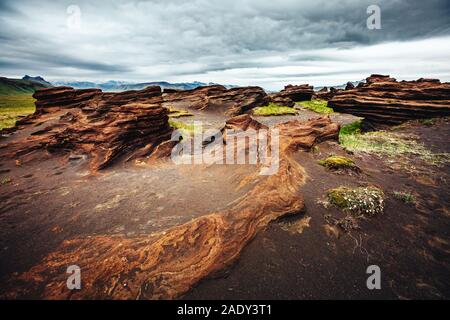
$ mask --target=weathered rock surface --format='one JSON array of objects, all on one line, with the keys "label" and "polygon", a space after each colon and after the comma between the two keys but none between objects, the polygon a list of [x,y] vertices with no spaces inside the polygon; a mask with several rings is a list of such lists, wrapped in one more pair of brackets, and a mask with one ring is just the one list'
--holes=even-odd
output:
[{"label": "weathered rock surface", "polygon": [[355,88],[354,84],[351,82],[347,82],[346,87],[345,85],[345,90],[350,90]]},{"label": "weathered rock surface", "polygon": [[271,101],[263,89],[259,87],[245,87],[228,89],[220,85],[214,85],[212,86],[200,87],[192,90],[178,91],[164,91],[164,101],[167,103],[176,103],[185,106],[190,109],[221,113],[230,116],[240,115],[247,112],[256,107],[265,106]]},{"label": "weathered rock surface", "polygon": [[[304,204],[301,189],[306,180],[304,169],[293,157],[294,151],[308,151],[314,144],[326,139],[337,139],[339,126],[331,122],[329,118],[319,118],[306,122],[292,121],[278,125],[280,136],[280,150],[279,169],[275,174],[262,178],[238,201],[221,212],[216,212],[194,219],[189,222],[160,233],[132,237],[103,235],[80,237],[65,241],[53,252],[44,257],[40,263],[13,279],[15,289],[8,292],[8,298],[16,298],[34,296],[50,299],[172,299],[178,297],[189,290],[202,279],[222,271],[236,260],[245,246],[263,229],[272,221],[284,215],[297,213],[304,208]],[[67,289],[65,267],[75,263],[82,269],[83,290],[72,291]],[[248,115],[229,120],[229,126],[242,128],[259,127]]]},{"label": "weathered rock surface", "polygon": [[302,101],[311,100],[312,97],[314,93],[313,86],[311,86],[307,84],[303,84],[301,85],[289,85],[285,86],[285,88],[278,93],[278,96],[290,98],[291,100],[296,102],[298,101]]},{"label": "weathered rock surface", "polygon": [[237,116],[227,120],[225,126],[222,130],[240,130],[245,131],[249,129],[257,130],[262,129],[268,129],[268,127],[255,120],[249,115],[248,114],[244,114],[244,115]]},{"label": "weathered rock surface", "polygon": [[295,103],[291,98],[279,95],[279,93],[277,93],[269,95],[271,102],[281,106],[294,107],[295,105]]},{"label": "weathered rock surface", "polygon": [[364,126],[368,129],[380,127],[387,125],[395,125],[408,120],[426,118],[430,118],[450,115],[450,83],[442,83],[438,80],[434,79],[419,79],[415,81],[397,81],[389,76],[379,75],[372,75],[366,79],[366,83],[362,83],[355,88],[338,92],[333,97],[329,102],[328,106],[332,108],[337,112],[348,113],[365,118],[364,122]]},{"label": "weathered rock surface", "polygon": [[281,106],[294,107],[296,102],[301,101],[311,100],[314,93],[313,86],[309,86],[307,83],[302,85],[287,85],[284,89],[279,92],[271,94],[269,97],[271,102]]},{"label": "weathered rock surface", "polygon": [[314,93],[313,97],[316,99],[327,100],[327,101],[331,99],[337,93],[343,90],[339,89],[337,89],[333,87],[330,87],[328,90],[328,87],[324,87],[318,91],[314,92]]},{"label": "weathered rock surface", "polygon": [[126,160],[138,157],[146,157],[163,148],[158,148],[161,144],[170,143],[172,129],[168,122],[168,110],[162,107],[161,89],[157,87],[151,87],[138,91],[130,91],[118,93],[104,93],[100,90],[95,89],[77,90],[67,87],[59,87],[37,91],[34,95],[36,99],[36,113],[18,122],[18,130],[35,126],[40,128],[31,133],[31,137],[17,141],[3,150],[8,150],[10,156],[20,158],[25,161],[46,153],[55,154],[84,154],[90,157],[90,164],[93,171],[105,168],[122,156]]}]

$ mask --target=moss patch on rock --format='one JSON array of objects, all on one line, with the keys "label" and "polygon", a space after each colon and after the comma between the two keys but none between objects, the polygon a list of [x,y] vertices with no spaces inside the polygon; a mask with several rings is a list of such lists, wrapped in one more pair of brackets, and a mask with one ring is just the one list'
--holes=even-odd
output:
[{"label": "moss patch on rock", "polygon": [[308,109],[317,113],[324,114],[329,114],[333,113],[333,109],[328,107],[328,101],[319,99],[313,99],[309,101],[303,101],[295,102],[298,104]]},{"label": "moss patch on rock", "polygon": [[258,116],[270,116],[289,115],[295,115],[298,113],[297,112],[294,108],[285,106],[281,106],[271,102],[269,105],[253,109],[253,115]]},{"label": "moss patch on rock", "polygon": [[330,156],[326,158],[326,159],[318,161],[319,164],[331,170],[348,169],[356,169],[357,167],[352,159],[346,157],[340,156]]}]

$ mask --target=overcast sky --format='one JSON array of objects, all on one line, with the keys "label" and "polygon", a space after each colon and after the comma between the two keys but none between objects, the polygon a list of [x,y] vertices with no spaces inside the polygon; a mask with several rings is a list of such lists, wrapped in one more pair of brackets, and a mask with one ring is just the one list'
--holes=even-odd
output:
[{"label": "overcast sky", "polygon": [[[259,85],[272,91],[290,83],[308,83],[316,85],[332,85],[365,78],[372,73],[387,73],[399,79],[410,79],[422,77],[435,77],[450,82],[450,0],[411,1],[405,0],[375,1],[351,0],[244,0],[236,1],[226,0],[84,1],[26,1],[10,1],[0,0],[0,76],[20,77],[25,74],[40,75],[49,80],[88,80],[95,81],[118,80],[138,82],[147,81],[191,82],[198,81],[242,85]],[[366,11],[370,4],[377,4],[381,10],[381,30],[369,30],[365,22],[369,16]],[[76,27],[76,11],[67,10],[70,5],[76,5],[80,10],[80,28]]]}]

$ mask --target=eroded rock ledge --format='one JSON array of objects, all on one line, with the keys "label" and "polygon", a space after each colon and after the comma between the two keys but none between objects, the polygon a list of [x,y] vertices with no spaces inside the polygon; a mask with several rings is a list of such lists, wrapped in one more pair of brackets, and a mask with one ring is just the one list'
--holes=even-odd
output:
[{"label": "eroded rock ledge", "polygon": [[31,132],[31,136],[20,139],[3,149],[9,156],[20,159],[25,162],[30,159],[41,156],[47,152],[51,154],[87,155],[90,159],[91,169],[94,171],[105,168],[123,156],[125,161],[133,158],[151,156],[154,152],[163,150],[160,145],[169,143],[173,129],[169,126],[167,109],[162,107],[162,95],[160,87],[149,87],[143,90],[117,93],[105,93],[97,89],[76,90],[69,87],[58,87],[38,91],[33,95],[36,99],[36,112],[18,122],[16,129],[37,128]]},{"label": "eroded rock ledge", "polygon": [[284,89],[279,92],[270,95],[271,101],[277,104],[285,106],[292,107],[295,105],[295,102],[311,100],[314,93],[313,86],[306,84],[300,85],[287,85]]},{"label": "eroded rock ledge", "polygon": [[270,99],[262,88],[258,87],[245,87],[228,89],[220,85],[214,85],[212,86],[200,87],[195,89],[182,91],[166,90],[164,93],[164,101],[169,104],[172,103],[178,103],[190,109],[221,113],[230,116],[234,116],[242,114],[249,111],[254,108],[264,106],[268,104]]},{"label": "eroded rock ledge", "polygon": [[[306,174],[302,166],[293,159],[292,155],[298,151],[306,152],[317,142],[328,139],[337,139],[339,127],[328,118],[319,118],[306,122],[292,121],[278,125],[280,136],[280,156],[279,169],[276,174],[261,179],[244,197],[225,211],[212,213],[166,231],[145,236],[133,237],[98,235],[67,240],[30,270],[12,279],[8,298],[35,297],[50,299],[171,299],[179,297],[204,278],[216,274],[233,263],[250,240],[273,220],[285,215],[297,213],[305,207],[300,187],[305,183]],[[66,286],[66,267],[73,264],[79,265],[83,273],[83,290],[77,291],[68,290]],[[256,122],[247,115],[228,121],[228,125],[242,129],[260,127]]]},{"label": "eroded rock ledge", "polygon": [[337,112],[348,113],[365,118],[364,125],[369,129],[382,127],[386,125],[395,125],[408,120],[424,118],[430,118],[450,115],[450,83],[442,83],[436,79],[419,79],[415,81],[397,81],[389,76],[379,75],[372,75],[366,79],[366,83],[361,83],[357,87],[335,93],[329,102],[328,106],[332,108]]}]

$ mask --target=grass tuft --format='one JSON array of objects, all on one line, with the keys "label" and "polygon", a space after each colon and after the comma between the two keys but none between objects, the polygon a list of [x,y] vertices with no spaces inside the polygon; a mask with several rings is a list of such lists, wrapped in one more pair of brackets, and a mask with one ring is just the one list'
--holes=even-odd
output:
[{"label": "grass tuft", "polygon": [[450,155],[445,153],[434,153],[429,150],[422,144],[416,141],[413,137],[394,132],[380,131],[361,133],[361,122],[359,121],[342,127],[339,134],[339,142],[345,149],[351,152],[362,152],[376,154],[388,157],[392,159],[402,156],[416,156],[429,164],[439,166],[449,161]]},{"label": "grass tuft", "polygon": [[195,125],[193,124],[189,124],[179,121],[169,120],[169,125],[175,129],[179,130],[183,133],[189,135],[193,135],[196,129]]},{"label": "grass tuft", "polygon": [[409,193],[410,192],[394,191],[393,194],[394,198],[395,198],[406,203],[414,203],[416,200],[413,194]]},{"label": "grass tuft", "polygon": [[327,108],[328,101],[319,99],[313,99],[309,101],[305,101],[295,102],[303,106],[308,109],[321,114],[328,114],[333,113],[333,109],[328,107]]},{"label": "grass tuft", "polygon": [[34,106],[35,99],[30,95],[0,95],[0,130],[5,128],[14,127],[15,123],[19,117],[34,113],[35,109],[35,104]]},{"label": "grass tuft", "polygon": [[268,106],[260,107],[253,109],[253,115],[258,116],[269,116],[288,115],[295,115],[298,113],[297,112],[294,108],[285,106],[281,106],[271,102]]},{"label": "grass tuft", "polygon": [[186,110],[182,110],[176,109],[172,107],[169,107],[168,110],[170,119],[171,118],[174,118],[189,117],[194,115]]}]

